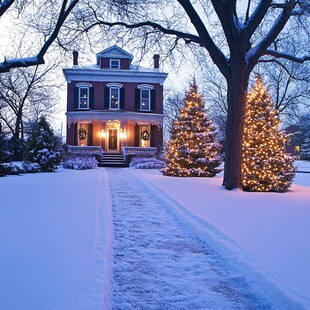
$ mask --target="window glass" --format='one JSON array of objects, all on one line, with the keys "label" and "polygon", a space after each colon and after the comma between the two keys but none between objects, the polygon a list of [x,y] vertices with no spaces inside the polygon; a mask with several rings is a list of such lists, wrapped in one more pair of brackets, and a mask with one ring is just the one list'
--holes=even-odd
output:
[{"label": "window glass", "polygon": [[119,94],[120,90],[119,88],[115,88],[111,87],[110,90],[110,108],[113,109],[119,109]]},{"label": "window glass", "polygon": [[111,59],[110,62],[110,68],[117,69],[121,68],[120,67],[120,60],[116,59],[118,60],[115,60]]},{"label": "window glass", "polygon": [[143,110],[150,110],[150,90],[148,89],[141,89],[141,96],[140,109]]},{"label": "window glass", "polygon": [[89,88],[84,87],[80,87],[79,90],[79,108],[82,109],[86,109],[88,108],[89,96]]}]

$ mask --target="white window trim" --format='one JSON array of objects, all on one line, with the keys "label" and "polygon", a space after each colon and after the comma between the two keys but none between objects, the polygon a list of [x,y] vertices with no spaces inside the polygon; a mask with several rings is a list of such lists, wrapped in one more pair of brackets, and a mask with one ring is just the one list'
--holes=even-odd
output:
[{"label": "white window trim", "polygon": [[[143,111],[151,111],[151,89],[147,88],[141,88],[140,91],[140,110]],[[149,100],[148,109],[143,109],[142,106],[142,91],[148,91],[149,96],[148,97]]]},{"label": "white window trim", "polygon": [[136,87],[139,89],[154,89],[154,86],[147,84],[141,84]]},{"label": "white window trim", "polygon": [[[82,110],[87,109],[89,109],[89,96],[90,92],[89,91],[89,87],[85,86],[79,86],[79,91],[78,95],[79,95],[78,97],[79,101],[79,105],[78,109]],[[81,107],[81,89],[87,89],[87,107]]]},{"label": "white window trim", "polygon": [[[119,110],[120,108],[120,87],[115,86],[111,86],[110,88],[109,86],[109,109],[114,110]],[[117,108],[113,107],[112,109],[112,104],[111,100],[112,102],[111,91],[112,89],[116,89],[118,92],[118,106]]]},{"label": "white window trim", "polygon": [[[109,68],[112,69],[116,69],[120,69],[120,59],[110,59],[110,64]],[[113,67],[113,68],[112,67],[112,62],[114,62],[114,61],[118,63],[118,67],[116,68]]]}]

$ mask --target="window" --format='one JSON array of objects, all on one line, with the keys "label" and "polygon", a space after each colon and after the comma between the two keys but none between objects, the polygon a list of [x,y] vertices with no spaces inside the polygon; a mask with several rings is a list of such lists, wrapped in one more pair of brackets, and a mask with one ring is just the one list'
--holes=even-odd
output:
[{"label": "window", "polygon": [[79,109],[88,109],[89,107],[89,88],[87,87],[79,87]]},{"label": "window", "polygon": [[110,68],[113,69],[119,69],[120,67],[120,60],[118,59],[110,59]]},{"label": "window", "polygon": [[140,146],[143,147],[150,147],[150,125],[148,124],[141,124],[140,129]]},{"label": "window", "polygon": [[140,110],[149,111],[150,109],[150,89],[141,89],[140,92]]},{"label": "window", "polygon": [[118,87],[110,87],[110,109],[117,109],[121,108],[119,106],[120,92],[120,88]]}]

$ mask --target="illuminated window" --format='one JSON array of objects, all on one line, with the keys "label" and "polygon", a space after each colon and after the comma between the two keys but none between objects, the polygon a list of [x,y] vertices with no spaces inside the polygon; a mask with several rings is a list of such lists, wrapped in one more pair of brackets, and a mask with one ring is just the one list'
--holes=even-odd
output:
[{"label": "illuminated window", "polygon": [[79,109],[88,109],[89,107],[89,88],[87,87],[79,87]]},{"label": "illuminated window", "polygon": [[119,109],[120,90],[120,88],[118,87],[110,87],[110,109]]},{"label": "illuminated window", "polygon": [[140,110],[150,111],[150,89],[141,89],[140,94]]},{"label": "illuminated window", "polygon": [[298,153],[300,152],[300,146],[295,146],[295,152]]}]

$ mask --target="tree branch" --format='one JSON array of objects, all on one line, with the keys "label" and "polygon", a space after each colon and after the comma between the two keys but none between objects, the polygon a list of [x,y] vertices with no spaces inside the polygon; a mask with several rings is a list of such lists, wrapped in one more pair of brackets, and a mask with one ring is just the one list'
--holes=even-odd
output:
[{"label": "tree branch", "polygon": [[63,0],[62,7],[59,13],[57,22],[54,29],[52,33],[45,42],[36,56],[32,57],[16,59],[8,60],[5,59],[0,65],[0,73],[9,72],[12,68],[23,67],[28,67],[37,65],[44,64],[44,57],[48,49],[55,40],[59,33],[62,26],[70,13],[78,2],[80,0],[71,0],[71,1],[67,9],[66,8],[68,0]]},{"label": "tree branch", "polygon": [[[277,37],[284,27],[291,16],[292,11],[297,3],[293,0],[288,0],[287,4],[278,17],[275,21],[269,32],[266,35],[257,45],[249,50],[247,54],[247,61],[249,65],[249,70],[253,70],[252,69],[255,65],[260,57],[266,54],[267,49]],[[261,0],[264,1],[270,1],[268,0]]]},{"label": "tree branch", "polygon": [[269,55],[274,57],[275,58],[280,58],[289,60],[295,62],[299,63],[303,63],[310,60],[310,55],[307,55],[302,57],[298,57],[287,53],[274,50],[270,49],[267,49],[265,53],[265,55]]},{"label": "tree branch", "polygon": [[5,1],[0,1],[0,17],[4,14],[15,1],[16,0],[3,0]]}]

